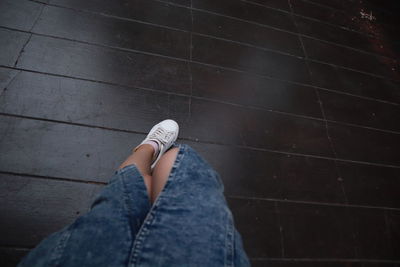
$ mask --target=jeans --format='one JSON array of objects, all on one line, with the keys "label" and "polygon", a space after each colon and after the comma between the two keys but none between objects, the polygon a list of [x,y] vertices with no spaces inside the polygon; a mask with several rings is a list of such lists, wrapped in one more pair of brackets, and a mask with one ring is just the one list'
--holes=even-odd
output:
[{"label": "jeans", "polygon": [[19,266],[133,266],[250,266],[249,262],[243,247],[240,235],[234,227],[233,218],[223,194],[223,185],[218,175],[193,149],[186,145],[180,145],[178,154],[164,188],[152,206],[150,202],[143,179],[135,165],[129,165],[117,171],[102,192],[98,195],[87,214],[78,218],[70,225],[46,238],[21,261]]}]

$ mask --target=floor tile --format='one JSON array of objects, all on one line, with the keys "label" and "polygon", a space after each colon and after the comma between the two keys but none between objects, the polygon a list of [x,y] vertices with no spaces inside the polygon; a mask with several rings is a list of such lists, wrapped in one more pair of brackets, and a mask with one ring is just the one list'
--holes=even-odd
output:
[{"label": "floor tile", "polygon": [[256,48],[229,42],[200,36],[193,35],[193,52],[192,57],[194,61],[204,63],[230,68],[275,78],[304,83],[309,83],[309,74],[306,67],[305,61],[302,59]]},{"label": "floor tile", "polygon": [[159,54],[173,57],[189,59],[190,38],[190,34],[186,32],[169,29],[137,22],[119,19],[112,17],[83,12],[62,8],[48,6],[45,7],[41,16],[34,28],[32,32],[53,36],[75,40],[108,46],[132,50],[136,50]]},{"label": "floor tile", "polygon": [[308,36],[346,46],[356,49],[362,50],[367,52],[390,57],[395,58],[399,55],[393,51],[390,44],[381,39],[376,38],[367,36],[358,32],[331,25],[303,17],[295,16],[296,22],[300,33]]},{"label": "floor tile", "polygon": [[0,47],[2,48],[0,54],[0,65],[7,66],[11,67],[15,65],[23,48],[25,44],[29,39],[30,34],[0,28]]},{"label": "floor tile", "polygon": [[191,5],[191,0],[169,0],[165,2],[172,3],[173,3],[178,5],[187,6],[187,7]]},{"label": "floor tile", "polygon": [[[395,81],[376,77],[366,74],[320,63],[312,62],[308,63],[311,73],[313,84],[317,86],[347,93],[359,96],[367,97],[396,103],[400,103],[400,90],[398,90],[400,83]],[[375,89],[379,87],[379,90]]]},{"label": "floor tile", "polygon": [[398,156],[398,150],[400,149],[399,134],[386,132],[351,126],[347,126],[334,123],[328,123],[330,136],[337,154],[338,158],[343,159],[366,162],[393,165],[400,165],[400,160]]},{"label": "floor tile", "polygon": [[23,248],[0,248],[0,255],[2,255],[0,262],[1,266],[6,267],[13,267],[17,265],[20,261],[29,251],[29,249]]},{"label": "floor tile", "polygon": [[136,0],[124,1],[90,0],[83,1],[77,0],[50,0],[50,4],[82,10],[99,13],[135,20],[176,28],[184,30],[190,30],[191,22],[190,10],[186,8],[173,5],[160,1]]},{"label": "floor tile", "polygon": [[244,240],[244,247],[250,257],[281,257],[280,241],[281,243],[280,232],[274,202],[266,201],[228,198],[228,203],[234,215],[235,224],[236,224],[239,232]]},{"label": "floor tile", "polygon": [[295,14],[335,25],[342,27],[354,29],[358,20],[354,22],[354,17],[345,14],[342,10],[334,9],[330,7],[323,5],[315,4],[317,3],[311,1],[297,0],[290,0],[293,10]]},{"label": "floor tile", "polygon": [[2,0],[0,3],[0,10],[3,10],[0,14],[0,26],[8,27],[11,28],[25,31],[29,31],[33,26],[35,22],[38,18],[43,7],[44,6],[36,2],[24,0]]},{"label": "floor tile", "polygon": [[222,0],[218,1],[208,0],[192,0],[192,5],[194,8],[208,11],[228,16],[250,21],[262,24],[269,26],[290,31],[295,32],[295,26],[293,21],[289,13],[284,12],[268,8],[237,0]]},{"label": "floor tile", "polygon": [[194,140],[198,139],[204,141],[238,145],[282,151],[324,156],[332,156],[332,152],[326,134],[325,123],[322,121],[289,116],[266,111],[249,109],[208,101],[193,99],[191,103],[191,115],[189,124],[182,125],[182,134]]},{"label": "floor tile", "polygon": [[19,73],[19,71],[7,68],[1,68],[0,66],[0,97],[7,89],[7,88],[13,80],[15,76]]},{"label": "floor tile", "polygon": [[327,43],[313,39],[303,37],[303,42],[308,58],[312,60],[316,60],[323,63],[334,64],[339,66],[386,77],[397,80],[400,80],[400,76],[396,70],[398,69],[398,63],[394,60],[384,57],[368,54],[347,48]]},{"label": "floor tile", "polygon": [[390,236],[391,246],[392,249],[395,254],[397,259],[398,259],[398,253],[400,250],[400,213],[397,209],[392,211],[386,211],[386,216],[388,231],[388,235]]},{"label": "floor tile", "polygon": [[283,236],[285,251],[285,257],[292,258],[326,258],[330,259],[337,258],[355,258],[355,245],[353,237],[352,221],[350,215],[344,207],[292,203],[278,202],[278,211],[283,231]]},{"label": "floor tile", "polygon": [[288,11],[290,11],[290,9],[289,5],[287,1],[275,0],[253,0],[247,2],[251,2],[266,6],[267,7],[273,8],[280,9]]},{"label": "floor tile", "polygon": [[398,121],[400,121],[400,106],[379,102],[374,100],[364,99],[357,97],[321,90],[319,92],[322,103],[326,119],[341,122],[349,123],[369,127],[393,131],[400,132],[400,125],[398,125]]},{"label": "floor tile", "polygon": [[356,244],[357,248],[357,257],[365,259],[395,259],[396,257],[390,243],[390,234],[386,224],[385,214],[385,210],[362,208],[349,208],[352,220],[354,224]]},{"label": "floor tile", "polygon": [[344,189],[349,203],[356,205],[376,206],[398,208],[400,207],[400,200],[398,197],[398,193],[400,189],[400,186],[398,182],[398,177],[400,177],[400,169],[398,168],[385,167],[338,161],[337,164],[340,174],[343,180]]},{"label": "floor tile", "polygon": [[178,93],[189,94],[190,90],[190,82],[187,63],[182,61],[137,53],[128,52],[94,46],[70,41],[38,36],[33,36],[26,47],[24,52],[18,63],[18,67],[31,70],[86,79],[119,84],[119,85],[144,87],[162,91],[170,91]]},{"label": "floor tile", "polygon": [[118,132],[72,125],[3,116],[1,116],[0,125],[0,131],[2,138],[0,144],[0,149],[9,153],[0,153],[0,171],[53,177],[66,178],[89,181],[107,182],[116,169],[130,152],[134,145],[139,143],[145,135]]},{"label": "floor tile", "polygon": [[146,132],[156,123],[168,117],[183,123],[186,115],[189,110],[189,99],[184,97],[172,96],[164,93],[110,85],[99,83],[66,78],[27,72],[20,72],[13,80],[6,91],[0,97],[0,112],[10,114],[55,120],[93,126],[97,126],[135,132]]},{"label": "floor tile", "polygon": [[[363,263],[358,262],[344,261],[323,261],[303,260],[305,261],[299,260],[284,259],[282,260],[253,260],[252,262],[252,266],[255,267],[267,266],[270,267],[306,267],[310,266],[317,267],[364,267]],[[393,267],[395,266],[388,265],[384,265],[384,267]]]},{"label": "floor tile", "polygon": [[322,118],[322,115],[315,88],[306,86],[299,85],[267,78],[256,75],[198,64],[191,64],[192,77],[193,81],[193,95],[222,101],[285,112],[312,117]]},{"label": "floor tile", "polygon": [[102,187],[98,185],[41,179],[27,176],[17,176],[5,174],[0,174],[0,182],[1,186],[0,197],[3,203],[0,208],[2,225],[0,232],[2,237],[1,245],[12,246],[16,247],[21,246],[33,247],[45,237],[54,232],[59,230],[70,223],[80,215],[87,212],[94,198]]},{"label": "floor tile", "polygon": [[318,159],[307,157],[282,154],[243,148],[235,148],[212,144],[190,143],[199,153],[203,155],[218,172],[221,176],[224,182],[226,195],[254,198],[281,199],[304,201],[339,203],[345,203],[345,198],[342,189],[342,185],[335,167],[335,162],[331,160]]},{"label": "floor tile", "polygon": [[304,56],[299,38],[297,35],[290,33],[262,26],[255,24],[210,13],[194,10],[193,13],[193,32],[204,34],[252,45],[262,48],[275,50],[297,56]]}]

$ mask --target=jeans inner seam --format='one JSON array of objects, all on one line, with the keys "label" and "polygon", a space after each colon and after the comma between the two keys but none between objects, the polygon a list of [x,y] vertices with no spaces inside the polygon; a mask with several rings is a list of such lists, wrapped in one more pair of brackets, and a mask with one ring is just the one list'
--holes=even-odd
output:
[{"label": "jeans inner seam", "polygon": [[169,188],[169,184],[174,181],[177,175],[178,169],[182,160],[184,157],[184,153],[186,150],[185,146],[179,146],[179,151],[167,180],[166,184],[155,201],[145,219],[137,235],[133,245],[131,254],[130,259],[130,266],[134,266],[138,264],[139,255],[142,248],[143,242],[145,238],[149,232],[149,227],[154,220],[156,212],[160,202],[165,194]]}]

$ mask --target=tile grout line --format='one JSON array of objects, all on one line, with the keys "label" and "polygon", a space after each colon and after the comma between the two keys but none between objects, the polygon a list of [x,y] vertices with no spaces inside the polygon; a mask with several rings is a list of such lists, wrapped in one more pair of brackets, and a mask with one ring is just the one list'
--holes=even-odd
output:
[{"label": "tile grout line", "polygon": [[[141,50],[113,46],[90,42],[67,38],[68,37],[63,37],[28,31],[21,30],[4,26],[0,26],[2,28],[14,31],[27,33],[40,36],[63,40],[95,46],[105,48],[113,49],[119,51],[124,51],[128,52],[161,57],[184,62],[188,61],[188,59],[165,55],[152,52],[148,52]],[[303,59],[303,57],[290,54],[272,49],[265,48],[241,42],[234,41],[227,39],[205,34],[193,33],[196,35],[206,37],[206,38],[219,40],[233,43],[249,47],[256,49],[270,52],[296,58]],[[378,74],[367,72],[361,70],[350,68],[345,66],[341,66],[326,62],[314,59],[309,59],[309,61],[318,63],[330,66],[334,66],[373,77],[379,78],[384,80],[393,81],[397,83],[400,82],[400,80],[396,80],[387,76],[383,76]],[[274,78],[264,74],[249,73],[251,74],[266,77],[273,79],[280,80],[279,78]],[[248,71],[244,71],[222,66],[217,67],[248,73]],[[215,65],[209,63],[197,62],[198,64],[211,65]],[[290,81],[286,81],[293,83],[302,84],[302,83]],[[389,101],[379,100],[380,101],[390,103]],[[309,36],[304,36],[307,38]],[[325,42],[327,41],[319,40]]]},{"label": "tile grout line", "polygon": [[[192,71],[193,47],[193,31],[194,21],[192,8],[190,8],[191,27],[190,28],[190,44],[189,51],[190,53],[188,65],[189,74],[190,84],[190,88],[189,105],[188,110],[189,108],[189,113],[188,120],[191,120],[192,114],[192,108],[193,88],[193,75]],[[192,7],[192,4],[193,0],[190,0],[190,7]]]},{"label": "tile grout line", "polygon": [[[358,30],[346,27],[342,25],[331,23],[314,18],[295,13],[292,13],[296,16],[307,19],[312,20],[324,24],[328,25],[344,30],[357,33],[364,36],[381,40],[380,36],[375,35],[371,35],[363,32],[358,31]],[[272,26],[264,24],[235,17],[230,17],[232,16],[222,14],[207,10],[193,7],[192,9],[194,10],[212,14],[233,19],[250,23],[261,26],[278,30],[285,32],[295,34],[299,34],[286,30],[282,29]],[[191,7],[183,5],[170,2],[167,0],[153,0],[157,2],[169,4],[174,6],[183,8],[190,9]],[[290,14],[290,11],[282,10],[284,9],[279,9],[256,3],[261,7]],[[255,3],[253,2],[240,0],[240,1],[249,3],[255,5]],[[391,42],[391,44],[397,44],[397,42]],[[31,1],[33,0],[28,0]]]},{"label": "tile grout line", "polygon": [[32,174],[26,173],[20,173],[16,172],[4,171],[0,170],[0,174],[6,175],[19,176],[27,177],[31,177],[35,179],[41,179],[48,180],[61,181],[79,183],[98,185],[103,186],[108,184],[108,182],[102,182],[90,180],[83,180],[71,178],[59,177],[43,175]]},{"label": "tile grout line", "polygon": [[344,66],[337,65],[330,63],[314,59],[309,59],[310,62],[314,62],[326,65],[332,66],[343,69],[348,70],[359,73],[376,78],[379,78],[384,80],[391,81],[398,83],[400,82],[400,80],[398,80],[391,78],[388,76],[383,76],[378,74],[366,72],[364,71],[351,68]]},{"label": "tile grout line", "polygon": [[45,4],[43,3],[41,3],[41,8],[39,13],[37,17],[32,24],[32,25],[29,30],[30,31],[26,31],[30,34],[27,40],[24,44],[15,62],[14,63],[14,67],[16,67],[22,55],[25,50],[26,46],[27,46],[31,39],[33,34],[32,31],[36,24],[40,18],[42,14],[45,7]]},{"label": "tile grout line", "polygon": [[[357,48],[342,44],[333,42],[304,34],[300,33],[299,31],[295,32],[290,31],[272,26],[265,24],[260,23],[239,18],[207,10],[195,8],[191,8],[191,12],[193,10],[200,12],[211,14],[216,16],[225,17],[230,19],[239,21],[259,26],[265,28],[267,28],[286,33],[299,36],[303,36],[311,39],[341,47],[372,56],[376,56],[386,58],[390,60],[397,60],[386,55],[374,53],[369,51]],[[271,49],[271,51],[284,54],[290,55],[296,57],[296,55],[286,53]],[[312,20],[311,18],[305,17],[300,15],[293,14],[292,16],[297,16]],[[219,38],[217,37],[204,34],[206,36],[214,38]],[[381,40],[375,36],[369,36],[369,37]],[[342,30],[346,30],[350,31],[351,30],[341,27]],[[240,43],[246,45],[246,43],[237,42],[235,43]],[[322,21],[317,20],[318,22],[323,23]],[[236,42],[232,40],[228,40],[231,42]],[[196,33],[194,34],[200,35],[200,33]],[[355,32],[359,34],[359,32]],[[154,1],[160,1],[156,0]],[[356,31],[351,31],[354,32]]]},{"label": "tile grout line", "polygon": [[[378,102],[386,104],[399,106],[400,103],[391,102],[389,101],[371,97],[353,94],[338,90],[321,87],[316,85],[293,81],[285,80],[263,74],[254,73],[229,67],[226,67],[192,60],[192,62],[201,65],[236,72],[257,76],[263,78],[290,84],[300,85],[309,87],[316,88],[334,93],[347,95],[359,98]],[[78,41],[73,39],[69,39],[61,37],[57,37],[45,34],[33,33],[35,35],[49,38],[54,39],[60,39],[61,40],[75,42],[87,45],[91,45],[96,46],[102,48],[112,49],[118,51],[122,51],[126,52],[160,57],[183,62],[190,62],[187,60],[144,51],[121,48],[98,44],[91,43],[83,41]],[[378,76],[370,73],[366,73],[361,71],[336,65],[309,59],[310,62],[314,62],[339,68],[352,71],[358,73],[387,81],[392,81],[396,83],[400,82],[392,79],[388,77]],[[49,73],[45,73],[49,75],[69,77],[70,78],[85,80],[102,83],[102,81],[88,79]],[[0,26],[0,28],[9,29],[13,31],[28,33],[28,32],[20,30],[12,29],[6,27]],[[0,67],[8,68],[12,68],[19,69],[18,67],[12,67],[4,65],[0,65]],[[45,72],[36,71],[25,69],[25,71],[29,71],[41,73]]]},{"label": "tile grout line", "polygon": [[[270,76],[266,74],[253,73],[245,70],[236,69],[234,68],[221,66],[203,62],[197,61],[192,61],[192,62],[200,65],[225,70],[242,73],[276,81],[297,85],[315,88],[339,94],[342,94],[364,99],[383,103],[393,105],[399,106],[400,103],[392,102],[386,100],[365,96],[353,94],[346,92],[338,90],[326,88],[310,84],[282,79]],[[131,53],[141,54],[159,57],[179,61],[186,62],[190,62],[184,59],[167,56],[144,51],[122,48],[115,47],[82,41],[60,37],[37,33],[32,33],[35,35],[49,38],[54,39],[60,39],[61,40],[75,42],[87,45],[91,45],[96,46],[102,48],[112,49],[117,51],[121,51]],[[399,84],[400,81],[394,80],[388,77],[380,76],[374,74],[368,73],[353,69],[328,63],[315,60],[309,59],[310,62],[314,62],[330,66],[347,70],[380,79],[386,81],[391,81]],[[86,79],[87,78],[79,78],[71,76],[49,73],[38,71],[24,69],[22,70],[43,73],[50,75],[67,77],[75,79],[87,80],[102,83],[102,81]],[[0,26],[2,28],[14,31],[20,32],[29,33],[29,32],[14,29],[2,26]],[[0,67],[8,68],[12,68],[19,69],[18,67],[12,67],[4,65],[0,65]]]},{"label": "tile grout line", "polygon": [[[196,96],[192,96],[192,98],[200,100],[206,101],[228,105],[247,109],[263,111],[268,112],[285,115],[286,116],[304,119],[320,121],[324,121],[324,119],[322,118],[303,115],[271,109],[264,107],[260,107],[247,105],[215,99],[204,97]],[[8,68],[13,69],[25,72],[64,78],[84,81],[108,85],[117,87],[121,87],[122,85],[111,83],[92,80],[61,75],[52,74],[34,71],[16,68]],[[340,121],[330,120],[325,120],[328,122],[353,127],[386,133],[394,134],[398,135],[400,132],[390,130],[371,127],[363,125],[349,123]],[[168,95],[172,95],[186,97],[191,97],[188,95],[178,93],[168,92],[164,92],[159,90],[141,87],[131,86],[124,86],[138,90],[151,92]]]},{"label": "tile grout line", "polygon": [[41,9],[38,15],[38,17],[37,17],[29,30],[29,32],[32,32],[33,28],[35,27],[37,23],[40,19],[43,13],[44,9],[45,8],[47,4],[43,3],[41,3],[42,5]]},{"label": "tile grout line", "polygon": [[[215,141],[194,139],[189,137],[179,138],[181,140],[197,143],[216,145],[236,148],[241,149],[245,149],[254,151],[258,151],[300,157],[307,157],[315,159],[319,159],[332,161],[336,160],[341,162],[357,164],[365,165],[370,166],[383,167],[387,168],[400,169],[400,165],[394,165],[382,163],[378,163],[361,161],[348,159],[336,159],[331,157],[308,154],[299,153],[287,151],[283,151],[266,148],[255,147]],[[10,117],[22,119],[26,119],[44,122],[65,124],[74,126],[83,127],[106,130],[116,132],[121,132],[133,134],[146,135],[147,133],[145,132],[112,128],[104,126],[99,126],[73,122],[59,120],[42,118],[15,114],[3,113],[0,112],[0,116]]]},{"label": "tile grout line", "polygon": [[[391,60],[397,60],[395,59],[383,54],[374,53],[369,51],[330,41],[321,39],[298,32],[293,32],[282,29],[272,26],[242,19],[206,10],[189,7],[185,8],[189,8],[191,13],[195,10],[197,11],[231,19],[247,23],[256,25],[261,27],[268,28],[279,31],[284,32],[295,35],[299,35],[318,41],[330,44],[352,50],[357,52],[366,54],[370,56],[381,57]],[[147,22],[140,20],[117,16],[104,13],[78,9],[71,7],[54,4],[48,4],[46,5],[64,9],[68,9],[77,12],[87,13],[102,16],[126,21],[130,21],[153,26],[178,31],[189,33],[189,31],[178,28]],[[193,34],[226,41],[240,44],[260,49],[290,56],[298,57],[300,56],[296,55],[277,50],[261,47],[247,43],[221,38],[216,36],[198,33],[193,33]],[[153,0],[161,3],[171,3],[158,0]]]},{"label": "tile grout line", "polygon": [[[205,141],[200,141],[203,143],[213,144],[217,145],[226,146],[230,146],[243,149],[247,149],[257,151],[261,151],[280,154],[287,155],[305,157],[307,157],[315,159],[320,159],[329,160],[331,161],[336,160],[341,162],[359,164],[370,166],[383,167],[398,169],[400,169],[400,165],[395,165],[380,163],[367,162],[363,161],[347,159],[342,159],[340,158],[336,159],[331,157],[323,156],[308,154],[297,153],[295,152],[281,151],[272,149],[255,147],[239,145],[224,143]],[[187,139],[188,141],[192,141],[191,139]]]},{"label": "tile grout line", "polygon": [[[333,11],[337,11],[343,14],[344,15],[350,15],[343,10],[345,9],[342,9],[330,6],[313,1],[307,0],[301,0],[304,2],[308,3],[312,5],[321,7],[327,9],[329,9]],[[267,5],[255,2],[252,0],[241,0],[242,2],[246,2],[251,4],[260,6],[271,9],[283,12],[291,13],[290,12],[284,9],[277,8],[271,7]],[[321,21],[317,19],[314,19],[320,21],[321,23],[328,24],[323,21]],[[335,24],[332,24],[338,27],[342,28],[343,27]],[[384,25],[389,25],[390,27],[390,24],[384,23],[381,24]],[[294,13],[294,15],[298,16],[300,14]],[[352,30],[352,31],[357,32],[356,30]],[[309,17],[303,16],[304,17],[308,18]]]},{"label": "tile grout line", "polygon": [[168,110],[167,115],[169,119],[171,116],[171,94],[167,93],[166,96],[167,94],[167,106]]},{"label": "tile grout line", "polygon": [[[77,80],[102,84],[118,87],[122,87],[131,88],[148,92],[152,92],[162,94],[179,96],[206,101],[228,105],[247,109],[256,110],[278,114],[284,115],[286,116],[304,119],[320,121],[325,121],[324,118],[315,117],[311,116],[287,112],[273,109],[265,107],[261,107],[248,105],[216,99],[204,97],[171,92],[167,91],[167,92],[149,88],[136,86],[130,86],[101,81],[82,78],[71,76],[62,75],[49,73],[38,71],[30,70],[21,68],[17,68],[5,66],[0,65],[0,68],[4,68],[16,70],[25,72],[51,76]],[[397,131],[386,129],[377,128],[364,125],[350,123],[342,121],[328,120],[326,119],[327,122],[335,123],[336,124],[365,129],[386,133],[394,134],[399,135],[400,131]]]},{"label": "tile grout line", "polygon": [[[294,32],[265,24],[260,23],[239,18],[207,10],[201,9],[193,8],[194,10],[219,16],[255,25],[262,27],[271,29],[299,36],[307,37],[307,38],[326,43],[336,46],[341,47],[361,53],[366,54],[372,56],[385,58],[393,61],[397,61],[397,58],[393,58],[387,55],[377,53],[343,44],[337,43],[312,36],[298,32]],[[356,33],[361,35],[365,37],[377,39],[382,41],[382,39],[377,36],[373,36],[367,35],[349,28],[344,27],[318,20],[313,18],[307,17],[297,14],[292,15],[305,19],[318,22],[319,23],[324,24],[341,29],[347,31]],[[391,42],[392,45],[397,43]],[[156,0],[154,1],[160,1]]]},{"label": "tile grout line", "polygon": [[[352,251],[353,254],[355,258],[359,257],[360,253],[360,250],[358,237],[357,224],[355,220],[352,220],[352,215],[349,209],[350,208],[345,208],[345,216],[346,216],[349,223],[351,234],[351,238],[353,242]],[[348,200],[347,203],[348,205]]]},{"label": "tile grout line", "polygon": [[211,35],[200,33],[195,32],[195,33],[192,34],[199,36],[226,42],[229,43],[237,44],[239,45],[248,47],[268,52],[275,53],[281,55],[292,57],[300,59],[304,59],[305,58],[300,55],[291,54],[286,52],[268,48],[263,47],[251,44],[233,40],[228,39]]},{"label": "tile grout line", "polygon": [[[335,160],[334,161],[335,168],[338,175],[337,180],[340,184],[340,187],[346,203],[348,203],[348,199],[346,191],[344,185],[344,181],[343,176],[338,165],[337,159],[338,159],[337,151],[336,150],[332,139],[329,132],[329,126],[328,122],[326,118],[325,112],[323,108],[323,103],[320,97],[320,96],[319,92],[317,88],[315,88],[315,92],[317,96],[320,106],[324,121],[325,121],[326,134],[330,144],[332,152],[333,152]],[[307,64],[310,73],[311,73],[310,69]]]},{"label": "tile grout line", "polygon": [[329,6],[316,2],[308,0],[301,0],[304,2],[310,3],[314,5],[329,9],[336,11],[338,11],[342,13],[346,13],[343,10]]},{"label": "tile grout line", "polygon": [[[274,262],[278,261],[285,262],[327,262],[332,263],[330,262],[351,263],[389,263],[387,264],[394,263],[400,263],[400,260],[391,260],[377,259],[355,258],[274,258],[270,257],[266,258],[262,257],[250,257],[250,261],[257,261]],[[0,246],[0,249],[9,249],[24,250],[28,251],[34,248],[34,247],[19,246],[15,245],[10,245],[4,244]]]},{"label": "tile grout line", "polygon": [[[113,46],[90,42],[73,39],[45,34],[33,32],[29,32],[3,26],[0,26],[0,28],[7,29],[13,31],[22,32],[30,34],[49,38],[59,40],[74,42],[87,45],[90,45],[102,48],[112,49],[118,51],[154,56],[184,62],[189,62],[188,59],[165,55],[156,53],[133,49]],[[236,69],[234,68],[221,66],[203,62],[197,61],[193,61],[191,62],[207,66],[211,66],[219,68],[258,76],[279,81],[309,86],[314,87],[318,87],[311,84],[309,84],[293,81],[284,80],[270,76],[266,74],[253,73],[245,70]],[[392,81],[396,83],[400,83],[400,80],[396,80],[392,78],[351,68],[313,59],[307,59],[311,62],[314,62],[347,70],[387,81]],[[303,59],[305,58],[272,50],[261,48],[243,43],[228,40],[228,41],[233,43],[237,43],[241,45],[251,47],[257,49],[290,57],[294,57],[296,58]],[[354,96],[373,100],[389,104],[400,105],[400,104],[388,101],[372,98],[357,95],[349,94]],[[226,41],[227,39],[220,38],[207,35],[194,33],[196,35],[202,36],[210,39],[214,39]],[[343,92],[326,88],[320,87],[321,88],[326,90],[330,90],[336,92]]]},{"label": "tile grout line", "polygon": [[[23,72],[38,74],[70,79],[88,82],[103,84],[118,87],[123,87],[162,94],[166,94],[185,97],[189,97],[190,95],[185,94],[177,93],[144,87],[136,86],[132,86],[108,82],[83,78],[58,74],[44,72],[16,67],[17,68],[0,65],[0,68],[4,68],[8,69],[17,70]],[[208,101],[234,106],[256,110],[265,111],[300,118],[320,121],[324,120],[321,118],[298,114],[276,110],[264,107],[260,107],[231,102],[210,98],[198,96],[192,96],[192,97],[196,99]],[[353,125],[348,123],[336,121],[332,121],[332,122],[363,128],[380,131],[393,133],[396,134],[400,134],[400,132],[393,131],[358,125]]]},{"label": "tile grout line", "polygon": [[[183,28],[179,28],[165,25],[159,24],[154,23],[138,19],[131,18],[114,15],[100,12],[93,11],[85,9],[78,9],[73,7],[60,5],[58,4],[48,4],[48,6],[56,7],[57,8],[71,10],[75,12],[81,13],[85,13],[100,16],[107,18],[117,19],[118,20],[130,22],[134,22],[151,26],[167,29],[180,32],[189,33],[190,31]],[[34,1],[32,0],[27,0],[30,1]]]},{"label": "tile grout line", "polygon": [[379,259],[357,258],[268,258],[259,257],[255,258],[250,258],[251,260],[260,261],[272,261],[293,262],[338,262],[345,263],[349,262],[356,263],[400,263],[400,260],[389,260]]},{"label": "tile grout line", "polygon": [[[241,0],[239,1],[245,2],[250,4],[259,6],[275,10],[287,13],[291,13],[291,11],[289,10],[282,9],[268,6],[268,5],[263,4],[256,2],[253,0]],[[303,0],[301,1],[306,2],[314,5],[337,11],[344,13],[346,13],[342,10],[332,7],[326,5],[311,1],[307,0]],[[294,13],[292,13],[295,15],[298,15]]]},{"label": "tile grout line", "polygon": [[389,241],[389,246],[394,252],[395,250],[395,244],[393,243],[393,239],[391,237],[391,233],[392,231],[391,226],[389,220],[388,210],[384,210],[384,215],[386,231],[386,236]]},{"label": "tile grout line", "polygon": [[30,41],[33,34],[31,32],[30,34],[26,41],[22,47],[15,62],[14,61],[13,67],[16,67],[25,49],[27,45]]},{"label": "tile grout line", "polygon": [[[278,203],[276,202],[285,203],[292,203],[310,205],[329,206],[342,207],[361,208],[372,209],[376,209],[388,211],[392,210],[393,211],[400,211],[400,208],[389,207],[381,206],[374,206],[351,204],[336,203],[309,201],[297,200],[281,199],[273,198],[255,197],[236,195],[231,195],[227,194],[226,197],[228,198],[244,200],[251,200],[268,201]],[[27,177],[31,177],[34,179],[42,179],[47,180],[62,181],[74,183],[92,184],[93,185],[104,186],[108,184],[108,182],[103,182],[88,180],[82,180],[78,179],[61,177],[57,177],[46,175],[42,175],[25,173],[21,173],[9,171],[4,171],[0,170],[0,174],[7,175]]]},{"label": "tile grout line", "polygon": [[[334,10],[332,11],[337,11],[341,13],[346,16],[351,15],[344,10],[346,9],[342,9],[334,7],[319,3],[315,1],[311,0],[303,0],[301,1],[306,2],[316,6],[319,6],[324,8]],[[388,10],[384,9],[386,8],[378,7],[374,5],[376,9],[377,8],[379,8],[377,9],[386,13],[390,13],[391,16],[395,15],[394,14]],[[391,26],[391,24],[383,22],[381,22],[378,24],[385,26]],[[370,11],[372,11],[371,9]]]},{"label": "tile grout line", "polygon": [[370,51],[361,49],[359,48],[352,47],[344,44],[337,43],[330,41],[322,39],[317,38],[310,35],[299,33],[298,35],[306,38],[325,43],[339,47],[354,51],[358,53],[366,54],[366,55],[375,57],[379,57],[393,61],[397,61],[398,59],[382,54],[374,53]]},{"label": "tile grout line", "polygon": [[280,212],[279,209],[278,202],[274,202],[274,206],[277,219],[277,222],[279,226],[280,240],[281,250],[281,257],[283,258],[285,257],[284,232],[282,225]]},{"label": "tile grout line", "polygon": [[303,200],[299,200],[279,199],[275,198],[259,197],[244,196],[238,195],[231,195],[227,194],[226,196],[227,198],[243,200],[251,200],[266,201],[271,202],[288,203],[292,203],[308,205],[327,206],[337,207],[348,208],[353,208],[374,209],[392,211],[400,211],[400,207],[396,207],[374,206],[365,205],[353,204],[345,203],[323,202],[311,201]]},{"label": "tile grout line", "polygon": [[387,100],[378,99],[366,96],[357,95],[349,93],[342,91],[335,90],[333,89],[325,88],[313,85],[307,85],[314,88],[317,88],[321,90],[333,93],[341,94],[349,96],[363,99],[371,101],[375,101],[377,102],[395,106],[400,106],[400,103],[385,101]]},{"label": "tile grout line", "polygon": [[[319,104],[321,113],[325,124],[326,135],[328,139],[331,149],[332,152],[335,159],[334,162],[336,173],[338,174],[337,181],[340,183],[340,187],[346,204],[347,202],[348,204],[348,198],[344,187],[343,178],[339,167],[336,159],[338,158],[337,152],[335,148],[334,144],[329,132],[329,126],[326,117],[321,98],[317,88],[314,88],[315,93],[317,97],[317,100]],[[308,57],[309,59],[308,54],[306,50],[301,36],[299,36],[300,41],[305,57],[305,61],[308,72],[310,76],[310,77],[312,83],[312,74],[310,66],[309,68]],[[297,22],[294,16],[293,15],[293,9],[292,5],[291,0],[287,0],[291,11],[292,18],[294,22],[296,28],[298,31],[298,27]]]},{"label": "tile grout line", "polygon": [[5,94],[8,89],[13,83],[17,76],[23,72],[22,70],[16,70],[17,72],[4,87],[5,88],[0,88],[1,92],[0,90],[0,97],[4,95],[2,94]]},{"label": "tile grout line", "polygon": [[34,246],[30,247],[23,247],[12,245],[2,244],[1,246],[0,244],[0,249],[9,249],[24,250],[28,250],[28,251],[34,248]]}]

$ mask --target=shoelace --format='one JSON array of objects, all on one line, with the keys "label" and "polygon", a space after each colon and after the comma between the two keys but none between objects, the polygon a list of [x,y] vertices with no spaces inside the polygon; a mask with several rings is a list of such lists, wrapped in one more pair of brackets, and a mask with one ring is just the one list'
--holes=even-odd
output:
[{"label": "shoelace", "polygon": [[173,132],[168,131],[162,128],[157,128],[156,131],[149,136],[149,139],[155,139],[159,141],[163,144],[165,145],[169,140],[173,133]]}]

